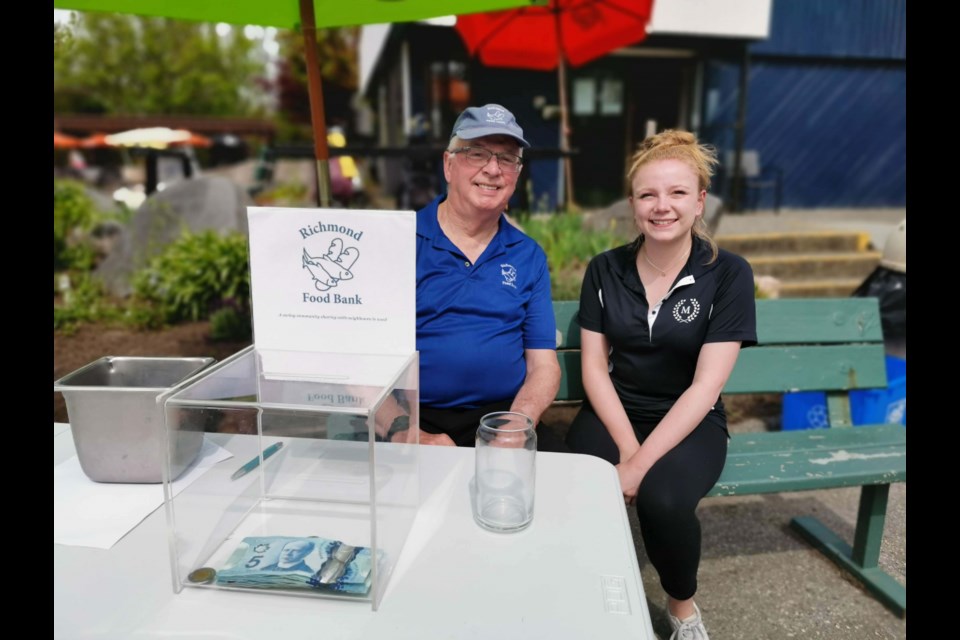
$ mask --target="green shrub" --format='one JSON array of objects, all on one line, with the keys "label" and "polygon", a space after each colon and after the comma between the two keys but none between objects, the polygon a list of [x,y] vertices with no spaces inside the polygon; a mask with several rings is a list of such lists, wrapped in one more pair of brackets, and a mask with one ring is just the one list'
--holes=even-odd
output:
[{"label": "green shrub", "polygon": [[226,306],[212,313],[210,317],[210,338],[215,341],[240,341],[249,340],[252,334],[251,318],[249,314],[233,306]]},{"label": "green shrub", "polygon": [[[246,236],[238,233],[224,235],[208,230],[198,233],[184,231],[179,239],[169,245],[163,252],[151,259],[147,266],[134,274],[133,281],[135,318],[139,318],[141,322],[154,325],[158,322],[168,324],[209,318],[212,313],[229,302],[240,312],[249,316],[250,302],[249,264]],[[140,305],[148,305],[156,312],[154,316]]]},{"label": "green shrub", "polygon": [[54,179],[54,271],[69,269],[89,270],[93,266],[94,250],[86,239],[99,218],[92,201],[86,194],[82,183],[72,180],[62,180]]},{"label": "green shrub", "polygon": [[60,288],[62,299],[59,304],[54,303],[54,329],[70,333],[83,323],[120,320],[122,316],[122,310],[107,297],[103,283],[86,272],[72,275],[60,274],[59,278],[66,278],[68,286]]},{"label": "green shrub", "polygon": [[268,206],[272,205],[285,206],[293,206],[301,204],[309,204],[309,193],[307,185],[299,182],[284,182],[270,185],[259,191],[254,198],[255,202],[260,206]]},{"label": "green shrub", "polygon": [[583,219],[581,215],[571,213],[533,217],[522,215],[519,220],[525,232],[539,243],[546,253],[551,276],[552,296],[554,300],[578,300],[584,271],[589,260],[596,255],[624,243],[628,240],[611,231],[591,231],[583,228]]}]

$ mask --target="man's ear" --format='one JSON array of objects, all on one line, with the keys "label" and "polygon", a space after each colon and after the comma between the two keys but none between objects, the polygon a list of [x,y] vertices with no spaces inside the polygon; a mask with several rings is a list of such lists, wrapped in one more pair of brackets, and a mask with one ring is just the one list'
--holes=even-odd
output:
[{"label": "man's ear", "polygon": [[449,184],[450,182],[450,175],[452,168],[450,163],[454,160],[454,155],[448,152],[449,151],[444,151],[443,158],[443,169],[445,181]]}]

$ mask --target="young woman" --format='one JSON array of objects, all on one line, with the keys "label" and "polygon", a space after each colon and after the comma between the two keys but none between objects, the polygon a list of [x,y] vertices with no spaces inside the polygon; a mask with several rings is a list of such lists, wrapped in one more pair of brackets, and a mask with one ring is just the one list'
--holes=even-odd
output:
[{"label": "young woman", "polygon": [[695,507],[717,480],[724,466],[727,446],[726,418],[720,395],[742,347],[756,343],[754,278],[746,260],[716,247],[702,219],[706,194],[717,159],[715,152],[687,132],[668,130],[644,140],[634,157],[628,175],[631,187],[630,198],[639,235],[635,241],[594,257],[587,269],[582,287],[579,312],[582,346],[582,376],[588,399],[571,425],[567,440],[572,451],[596,455],[616,465],[626,503],[636,505],[645,548],[668,596],[667,607],[674,638],[708,639],[696,602],[701,533]]}]

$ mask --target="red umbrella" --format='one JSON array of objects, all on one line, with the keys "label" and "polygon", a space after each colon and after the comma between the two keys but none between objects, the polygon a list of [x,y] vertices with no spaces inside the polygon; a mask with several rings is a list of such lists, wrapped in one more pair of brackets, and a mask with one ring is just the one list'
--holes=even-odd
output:
[{"label": "red umbrella", "polygon": [[210,148],[213,144],[213,140],[206,136],[192,132],[189,132],[189,136],[186,140],[171,143],[171,146],[190,146],[200,148]]},{"label": "red umbrella", "polygon": [[[567,65],[580,66],[619,48],[640,42],[647,36],[646,29],[652,12],[653,0],[549,0],[548,4],[457,17],[456,27],[471,54],[478,56],[480,61],[487,66],[549,71],[558,69],[559,93],[563,151],[569,150],[565,70]],[[565,162],[568,202],[572,202],[572,180],[568,157]]]},{"label": "red umbrella", "polygon": [[79,145],[79,139],[56,131],[54,133],[54,149],[76,149]]},{"label": "red umbrella", "polygon": [[79,145],[82,148],[91,149],[111,146],[106,141],[107,133],[98,132],[80,140]]}]

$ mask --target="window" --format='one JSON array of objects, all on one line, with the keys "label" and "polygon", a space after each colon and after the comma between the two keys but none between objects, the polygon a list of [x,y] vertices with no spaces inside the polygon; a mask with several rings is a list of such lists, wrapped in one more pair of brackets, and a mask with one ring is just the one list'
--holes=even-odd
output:
[{"label": "window", "polygon": [[623,112],[623,98],[624,88],[623,81],[617,78],[580,77],[573,81],[573,99],[572,110],[574,115],[581,116],[620,116]]}]

